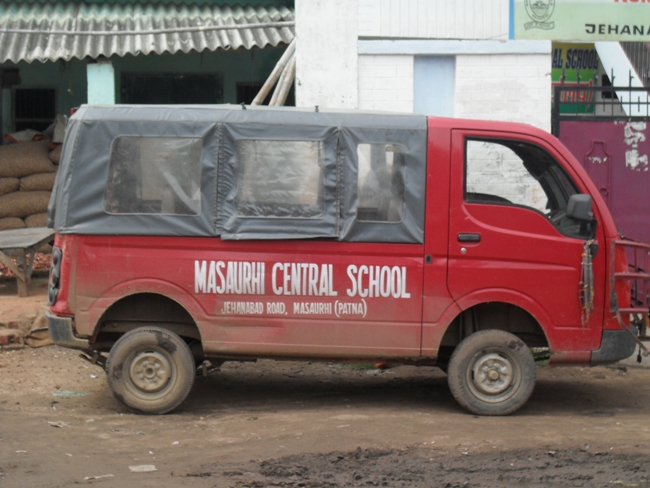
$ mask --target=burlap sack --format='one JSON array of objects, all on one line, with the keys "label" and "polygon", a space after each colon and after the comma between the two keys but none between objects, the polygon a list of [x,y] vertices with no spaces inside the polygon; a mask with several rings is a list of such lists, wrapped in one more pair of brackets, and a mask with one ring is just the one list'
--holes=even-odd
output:
[{"label": "burlap sack", "polygon": [[49,153],[49,159],[54,163],[59,165],[62,148],[62,145],[59,145]]},{"label": "burlap sack", "polygon": [[49,142],[45,141],[40,141],[36,142],[24,142],[0,146],[0,178],[5,177],[22,177],[40,173],[54,172],[55,169],[49,157]]},{"label": "burlap sack", "polygon": [[22,219],[13,217],[9,217],[5,218],[0,218],[0,231],[7,230],[12,230],[16,229],[25,228],[25,223]]},{"label": "burlap sack", "polygon": [[46,212],[50,197],[51,192],[41,191],[34,191],[30,192],[16,192],[0,196],[0,218],[9,217],[16,217],[23,218],[32,215]]},{"label": "burlap sack", "polygon": [[25,223],[28,228],[41,227],[47,227],[47,213],[39,213],[37,214],[31,215],[25,218]]},{"label": "burlap sack", "polygon": [[20,180],[17,178],[0,178],[0,195],[7,194],[19,190],[20,186]]},{"label": "burlap sack", "polygon": [[20,179],[20,191],[51,191],[53,187],[56,173],[41,173],[24,177]]}]

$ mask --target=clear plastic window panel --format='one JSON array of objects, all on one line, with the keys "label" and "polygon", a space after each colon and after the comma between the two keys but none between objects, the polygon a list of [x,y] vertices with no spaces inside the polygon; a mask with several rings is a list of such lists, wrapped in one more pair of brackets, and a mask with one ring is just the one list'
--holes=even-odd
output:
[{"label": "clear plastic window panel", "polygon": [[402,148],[395,145],[373,144],[359,144],[357,148],[358,168],[358,197],[357,220],[361,221],[384,222],[402,222],[404,211],[404,177],[405,155]]},{"label": "clear plastic window panel", "polygon": [[111,152],[108,181],[105,194],[104,207],[107,212],[113,214],[157,214],[180,215],[198,215],[201,210],[201,168],[202,140],[198,138],[142,137],[121,136],[114,140]]},{"label": "clear plastic window panel", "polygon": [[322,172],[323,144],[319,141],[237,140],[236,144],[237,176],[237,194],[236,207],[238,217],[292,218],[304,218],[309,219],[322,218],[325,210],[323,177]]},{"label": "clear plastic window panel", "polygon": [[484,203],[508,203],[530,207],[544,213],[548,212],[547,206],[548,200],[546,193],[539,181],[526,169],[521,158],[511,149],[501,144],[492,142],[473,140],[468,140],[466,154],[466,198],[467,202]]}]

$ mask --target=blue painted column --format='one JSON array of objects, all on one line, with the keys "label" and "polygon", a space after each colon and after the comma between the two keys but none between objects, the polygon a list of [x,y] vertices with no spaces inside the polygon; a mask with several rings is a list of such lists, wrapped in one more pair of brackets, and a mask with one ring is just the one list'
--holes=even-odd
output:
[{"label": "blue painted column", "polygon": [[114,69],[110,60],[101,60],[95,63],[89,63],[87,66],[87,100],[89,104],[105,104],[110,105],[115,104],[115,76]]},{"label": "blue painted column", "polygon": [[510,0],[509,3],[509,39],[513,40],[514,38],[514,32],[515,28],[514,23],[515,8],[514,6],[515,0]]},{"label": "blue painted column", "polygon": [[455,99],[455,56],[414,56],[414,113],[447,117],[454,117]]}]

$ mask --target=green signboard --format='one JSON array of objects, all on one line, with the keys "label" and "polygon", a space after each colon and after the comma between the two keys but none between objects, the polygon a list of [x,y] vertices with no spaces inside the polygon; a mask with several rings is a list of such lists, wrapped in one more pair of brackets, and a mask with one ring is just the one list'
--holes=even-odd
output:
[{"label": "green signboard", "polygon": [[650,0],[514,0],[514,39],[538,39],[572,41],[650,41]]},{"label": "green signboard", "polygon": [[593,44],[553,43],[552,78],[552,86],[554,91],[555,86],[575,87],[575,90],[562,90],[560,101],[560,113],[575,114],[594,114],[593,91],[580,90],[579,88],[595,86],[599,60],[597,53]]}]

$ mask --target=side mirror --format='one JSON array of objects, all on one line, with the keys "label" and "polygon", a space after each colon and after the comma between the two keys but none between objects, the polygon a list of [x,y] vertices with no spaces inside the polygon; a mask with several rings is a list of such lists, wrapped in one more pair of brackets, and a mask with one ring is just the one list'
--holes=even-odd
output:
[{"label": "side mirror", "polygon": [[569,199],[566,213],[567,217],[580,222],[593,222],[594,216],[592,209],[592,197],[587,194],[574,194]]}]

